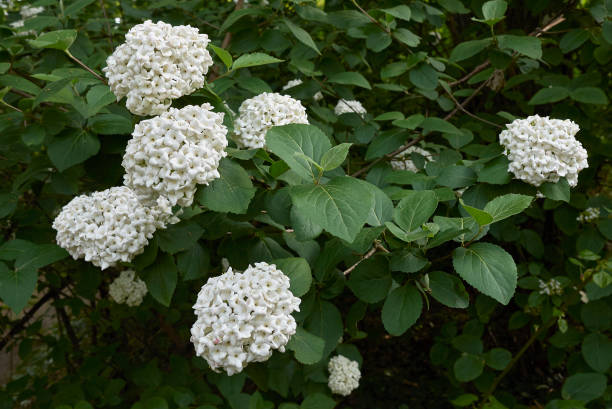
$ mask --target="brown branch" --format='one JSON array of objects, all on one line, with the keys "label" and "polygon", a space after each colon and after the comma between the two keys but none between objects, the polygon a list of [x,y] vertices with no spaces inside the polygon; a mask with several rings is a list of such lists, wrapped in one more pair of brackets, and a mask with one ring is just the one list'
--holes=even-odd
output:
[{"label": "brown branch", "polygon": [[14,336],[26,328],[26,325],[28,322],[40,308],[48,302],[54,296],[53,290],[50,290],[31,307],[25,314],[17,323],[13,325],[11,329],[5,337],[0,340],[0,351],[11,341]]},{"label": "brown branch", "polygon": [[376,241],[373,247],[359,260],[348,268],[343,272],[343,275],[346,276],[350,273],[362,262],[367,259],[371,257],[378,251],[382,251],[388,253],[390,252],[384,247],[377,241]]},{"label": "brown branch", "polygon": [[[60,318],[66,330],[68,336],[76,352],[80,353],[80,347],[79,343],[78,338],[71,324],[68,316],[63,307],[56,306],[57,311]],[[59,298],[56,293],[56,300],[59,301]]]},{"label": "brown branch", "polygon": [[449,86],[454,86],[464,82],[468,80],[472,77],[478,73],[482,71],[490,65],[490,61],[486,60],[485,62],[481,64],[474,68],[471,72],[460,79],[452,82],[448,83]]},{"label": "brown branch", "polygon": [[104,0],[100,0],[100,3],[103,13],[106,23],[106,27],[108,34],[109,40],[112,48],[114,49],[114,45],[113,41],[112,32],[110,24],[105,6]]},{"label": "brown branch", "polygon": [[[231,41],[232,37],[232,33],[231,32],[227,32],[222,42],[221,47],[221,48],[226,49],[229,45]],[[244,0],[238,0],[235,7],[235,11],[239,10],[243,8]]]},{"label": "brown branch", "polygon": [[382,25],[379,21],[375,19],[357,3],[356,0],[351,0],[352,2],[361,12],[363,14],[367,17],[375,24],[389,35],[392,35],[391,30],[387,28]]},{"label": "brown branch", "polygon": [[105,78],[104,78],[74,56],[67,50],[64,52],[73,60],[83,68],[105,84],[107,84],[107,82]]},{"label": "brown branch", "polygon": [[[489,121],[474,114],[473,114],[466,109],[464,108],[464,104],[470,101],[466,100],[463,104],[458,102],[456,98],[454,97],[450,91],[445,89],[446,92],[452,100],[455,103],[456,107],[455,109],[459,109],[460,110],[469,116],[483,122],[500,129],[503,129],[503,127],[493,122]],[[486,85],[489,82],[492,77],[493,76],[489,77],[485,82]]]}]

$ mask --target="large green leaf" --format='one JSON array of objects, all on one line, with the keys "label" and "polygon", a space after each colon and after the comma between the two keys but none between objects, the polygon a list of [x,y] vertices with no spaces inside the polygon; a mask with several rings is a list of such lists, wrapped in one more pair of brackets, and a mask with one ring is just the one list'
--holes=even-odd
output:
[{"label": "large green leaf", "polygon": [[77,30],[71,29],[66,30],[60,30],[44,33],[39,36],[34,40],[28,40],[28,43],[35,48],[50,48],[65,51],[70,47],[77,37]]},{"label": "large green leaf", "polygon": [[586,402],[588,402],[602,396],[605,391],[607,383],[607,379],[604,374],[596,373],[578,373],[567,378],[562,388],[562,395],[564,399],[574,399]]},{"label": "large green leaf", "polygon": [[461,247],[457,248],[453,253],[453,266],[460,276],[467,282],[478,290],[505,305],[509,302],[513,295],[516,287],[517,279],[517,268],[511,255],[500,247],[496,245],[488,243],[475,243],[467,248]]},{"label": "large green leaf", "polygon": [[185,251],[178,254],[177,257],[177,265],[178,271],[182,274],[183,280],[190,280],[197,279],[207,274],[208,272],[210,261],[209,249],[203,247],[198,243],[194,243],[190,248]]},{"label": "large green leaf", "polygon": [[54,244],[42,244],[28,249],[28,250],[18,256],[15,262],[15,271],[30,270],[36,270],[68,257],[68,253],[62,248]]},{"label": "large green leaf", "polygon": [[98,153],[100,147],[100,143],[97,137],[84,130],[78,130],[74,129],[67,132],[60,136],[53,139],[48,148],[48,155],[51,161],[61,173],[72,166],[83,162]]},{"label": "large green leaf", "polygon": [[225,158],[221,160],[218,170],[220,174],[220,178],[214,180],[207,186],[198,191],[197,198],[200,204],[216,212],[227,212],[239,214],[246,213],[250,202],[254,195],[256,190],[253,186],[248,173],[237,163],[229,159]]},{"label": "large green leaf", "polygon": [[455,362],[453,368],[456,379],[461,382],[467,382],[471,381],[475,379],[482,374],[485,362],[483,358],[479,356],[467,353],[463,353]]},{"label": "large green leaf", "polygon": [[331,397],[319,392],[308,394],[300,406],[300,409],[332,409],[336,406],[336,402]]},{"label": "large green leaf", "polygon": [[340,341],[343,333],[343,326],[342,317],[337,307],[333,304],[327,301],[318,300],[315,304],[311,313],[306,322],[306,329],[310,332],[324,339],[325,341],[325,347],[323,353],[323,357],[327,357],[336,347]]},{"label": "large green leaf", "polygon": [[387,297],[384,303],[382,311],[382,321],[385,328],[389,334],[397,336],[401,335],[413,325],[421,314],[422,306],[422,299],[420,293],[413,285],[408,284],[401,287],[394,289]]},{"label": "large green leaf", "polygon": [[591,333],[584,338],[582,345],[582,354],[585,360],[589,365],[592,368],[598,372],[606,373],[612,363],[612,342],[606,335],[599,333]]},{"label": "large green leaf", "polygon": [[0,262],[0,298],[17,314],[24,308],[35,289],[38,277],[37,271],[33,268],[23,269],[18,271],[10,270],[5,264]]},{"label": "large green leaf", "polygon": [[300,327],[298,327],[295,334],[292,336],[287,345],[287,349],[294,351],[295,357],[300,363],[307,365],[311,365],[316,363],[322,359],[325,345],[324,339],[311,333]]},{"label": "large green leaf", "polygon": [[241,56],[235,60],[232,66],[232,70],[235,70],[241,68],[271,64],[281,62],[285,60],[278,59],[267,54],[259,52],[256,53],[246,54]]},{"label": "large green leaf", "polygon": [[428,273],[431,296],[441,303],[452,308],[467,308],[469,304],[469,296],[461,280],[454,276],[441,271],[435,271]]},{"label": "large green leaf", "polygon": [[172,256],[166,253],[161,253],[153,264],[145,269],[142,273],[143,278],[147,286],[148,290],[155,299],[163,305],[168,307],[174,293],[178,279],[177,270]]},{"label": "large green leaf", "polygon": [[533,197],[519,194],[505,194],[507,195],[499,196],[491,201],[485,206],[484,211],[490,214],[493,218],[492,223],[497,222],[520,213],[528,207],[533,200]]},{"label": "large green leaf", "polygon": [[282,19],[285,24],[296,38],[305,45],[313,50],[318,54],[321,54],[319,50],[309,33],[289,20],[287,19]]},{"label": "large green leaf", "polygon": [[570,91],[570,97],[574,100],[583,103],[596,104],[603,105],[607,105],[609,101],[606,95],[600,88],[592,87],[581,87]]},{"label": "large green leaf", "polygon": [[383,300],[387,295],[392,283],[392,280],[386,259],[382,257],[374,257],[361,262],[350,274],[348,286],[358,298],[368,303],[374,303]]},{"label": "large green leaf", "polygon": [[198,224],[192,221],[182,221],[180,223],[168,226],[165,230],[161,230],[157,233],[158,245],[164,251],[170,254],[174,254],[191,248],[194,244],[202,235],[204,231]]},{"label": "large green leaf", "polygon": [[309,291],[312,281],[312,273],[309,265],[306,259],[294,257],[290,258],[276,259],[272,261],[283,273],[289,277],[290,281],[290,290],[296,297],[300,297],[304,295]]},{"label": "large green leaf", "polygon": [[394,7],[383,9],[381,10],[399,19],[406,20],[404,21],[409,21],[411,17],[411,10],[409,6],[407,5],[399,5]]},{"label": "large green leaf", "polygon": [[453,50],[450,57],[452,61],[459,62],[469,58],[479,53],[486,48],[492,43],[492,38],[487,38],[485,39],[468,41],[458,44]]},{"label": "large green leaf", "polygon": [[393,218],[397,225],[407,232],[411,232],[417,229],[431,217],[437,208],[438,202],[435,192],[428,190],[423,191],[406,191],[404,197],[398,204],[393,213]]},{"label": "large green leaf", "polygon": [[532,36],[503,35],[502,35],[497,37],[499,47],[509,49],[534,59],[540,59],[542,56],[542,44],[539,38]]},{"label": "large green leaf", "polygon": [[134,128],[131,120],[121,115],[113,114],[99,114],[89,120],[89,125],[94,132],[98,134],[108,135],[121,134],[130,134]]},{"label": "large green leaf", "polygon": [[339,72],[329,76],[328,81],[332,83],[336,83],[346,85],[353,85],[368,89],[372,89],[370,85],[363,75],[357,72]]},{"label": "large green leaf", "polygon": [[549,86],[551,87],[541,89],[532,97],[528,103],[530,105],[538,105],[552,103],[560,101],[568,97],[569,96],[569,92],[566,88],[557,86]]},{"label": "large green leaf", "polygon": [[295,186],[291,188],[291,195],[293,203],[297,210],[304,217],[311,220],[330,233],[349,242],[353,241],[368,218],[373,204],[373,194],[364,182],[350,177],[337,177],[324,184]]},{"label": "large green leaf", "polygon": [[571,193],[569,184],[566,178],[559,178],[559,181],[555,183],[551,182],[544,183],[538,188],[543,195],[547,198],[552,200],[559,201],[569,202]]}]

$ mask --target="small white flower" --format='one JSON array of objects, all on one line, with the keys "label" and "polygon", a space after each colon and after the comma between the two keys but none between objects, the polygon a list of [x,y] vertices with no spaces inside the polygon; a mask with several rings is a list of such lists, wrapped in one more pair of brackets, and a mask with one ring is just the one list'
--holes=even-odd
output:
[{"label": "small white flower", "polygon": [[[291,80],[286,84],[282,87],[282,90],[286,90],[297,86],[302,84],[304,82],[300,79],[293,79],[295,80]],[[319,90],[318,92],[314,94],[313,99],[316,101],[323,99],[323,95]]]},{"label": "small white flower", "polygon": [[579,126],[570,120],[561,120],[535,115],[524,119],[518,119],[507,125],[507,129],[502,131],[499,136],[501,145],[505,147],[505,154],[509,160],[509,171],[513,173],[516,178],[538,187],[545,182],[557,182],[561,177],[565,177],[571,187],[576,186],[578,179],[578,173],[583,169],[588,167],[586,151],[574,136],[579,130]]},{"label": "small white flower", "polygon": [[290,283],[288,277],[274,265],[261,262],[249,267],[242,273],[237,273],[230,268],[222,275],[210,278],[200,291],[193,308],[197,318],[191,329],[191,339],[197,355],[203,357],[214,371],[225,370],[229,376],[241,372],[248,363],[267,361],[275,348],[284,353],[285,346],[296,330],[296,323],[291,313],[299,310],[300,299],[294,296],[289,289]]},{"label": "small white flower", "polygon": [[600,215],[600,210],[599,208],[589,207],[579,214],[579,216],[575,219],[581,223],[588,223],[598,219]]},{"label": "small white flower", "polygon": [[367,113],[367,111],[359,101],[355,100],[348,100],[340,99],[334,109],[335,114],[338,116],[345,113],[355,113],[364,118]]},{"label": "small white flower", "polygon": [[120,274],[109,286],[109,296],[118,304],[124,303],[131,307],[140,305],[142,302],[147,292],[146,284],[139,278],[135,274],[134,270],[123,270]]},{"label": "small white flower", "polygon": [[423,156],[427,162],[432,160],[431,153],[427,151],[416,146],[412,146],[395,156],[393,158],[390,162],[391,167],[395,170],[406,170],[417,173],[420,170],[416,167],[411,158],[411,153],[415,152]]},{"label": "small white flower", "polygon": [[587,302],[588,304],[589,300],[588,296],[586,292],[581,290],[582,291],[579,291],[581,302],[586,304]]},{"label": "small white flower", "polygon": [[328,380],[328,386],[333,393],[345,396],[348,396],[354,390],[358,388],[361,375],[359,368],[358,362],[349,359],[341,355],[337,355],[329,360],[328,366],[328,370],[330,374]]},{"label": "small white flower", "polygon": [[539,293],[543,295],[562,295],[563,291],[561,284],[558,280],[553,278],[546,282],[540,279],[539,282],[539,286],[540,290]]},{"label": "small white flower", "polygon": [[27,5],[26,5],[19,10],[20,14],[23,19],[27,19],[31,17],[33,17],[43,12],[44,11],[44,7],[34,7]]}]

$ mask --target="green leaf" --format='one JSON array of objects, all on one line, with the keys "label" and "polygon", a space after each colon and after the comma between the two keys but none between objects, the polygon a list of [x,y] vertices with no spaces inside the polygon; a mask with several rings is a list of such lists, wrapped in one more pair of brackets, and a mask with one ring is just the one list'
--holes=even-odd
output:
[{"label": "green leaf", "polygon": [[549,87],[540,89],[530,100],[528,103],[530,105],[538,105],[557,102],[563,100],[569,96],[569,92],[566,88],[562,87],[554,86]]},{"label": "green leaf", "polygon": [[225,20],[219,30],[221,32],[225,31],[234,24],[241,19],[246,16],[251,15],[265,15],[267,12],[267,10],[261,8],[253,7],[248,7],[242,9],[233,11]]},{"label": "green leaf", "polygon": [[500,50],[505,48],[512,50],[531,58],[536,59],[540,59],[542,56],[542,44],[540,38],[529,36],[505,35],[501,35],[497,37]]},{"label": "green leaf", "polygon": [[0,262],[0,296],[6,305],[10,307],[17,315],[26,305],[36,287],[38,276],[36,269],[27,269],[19,271],[11,271],[5,264]]},{"label": "green leaf", "polygon": [[437,208],[438,202],[435,192],[428,190],[423,191],[407,191],[405,196],[398,204],[394,211],[393,216],[394,220],[401,228],[407,232],[411,232],[417,229],[431,217]]},{"label": "green leaf", "polygon": [[429,282],[429,287],[431,290],[432,297],[441,303],[452,308],[467,308],[469,304],[469,296],[461,280],[454,276],[441,271],[428,272]]},{"label": "green leaf", "polygon": [[430,65],[425,64],[421,64],[418,68],[410,70],[409,74],[409,78],[412,83],[417,87],[426,90],[433,90],[437,88],[439,75],[437,71],[433,69]]},{"label": "green leaf", "polygon": [[192,247],[202,235],[204,231],[198,224],[192,221],[181,221],[180,223],[168,226],[165,230],[161,230],[157,233],[158,245],[164,251],[170,254],[174,254],[188,249]]},{"label": "green leaf", "polygon": [[144,399],[142,406],[144,407],[141,409],[168,409],[168,405],[166,399],[156,396],[155,397],[151,397],[145,400]]},{"label": "green leaf", "polygon": [[276,63],[283,62],[283,60],[276,58],[264,53],[256,52],[257,53],[246,54],[242,55],[234,61],[231,69],[234,70],[248,67],[257,66]]},{"label": "green leaf", "polygon": [[231,55],[228,51],[224,49],[211,44],[207,46],[210,47],[217,56],[218,56],[228,69],[232,66],[233,60],[233,59]]},{"label": "green leaf", "polygon": [[487,39],[476,40],[463,42],[457,45],[453,50],[450,55],[450,59],[455,62],[459,62],[469,58],[479,53],[489,46],[492,42],[492,38],[485,38]]},{"label": "green leaf", "polygon": [[16,209],[18,202],[19,198],[19,194],[13,192],[7,193],[0,194],[0,218],[4,218],[13,214]]},{"label": "green leaf", "polygon": [[497,158],[490,161],[478,172],[478,181],[491,184],[496,184],[501,185],[509,183],[513,176],[509,173],[508,168],[509,162],[506,156],[502,155]]},{"label": "green leaf", "polygon": [[320,55],[321,53],[312,39],[309,33],[289,20],[287,19],[282,19],[285,24],[296,38],[305,45],[313,50]]},{"label": "green leaf", "polygon": [[177,266],[178,270],[182,275],[184,281],[197,279],[205,276],[208,272],[210,261],[210,257],[209,250],[204,248],[198,243],[194,243],[189,249],[177,255]]},{"label": "green leaf", "polygon": [[497,222],[520,213],[528,207],[529,207],[534,197],[518,194],[505,194],[507,195],[499,196],[491,201],[485,206],[484,211],[491,215],[493,218],[492,223]]},{"label": "green leaf", "polygon": [[592,87],[581,87],[570,91],[570,97],[574,100],[583,103],[593,104],[608,105],[608,99],[606,95],[600,88]]},{"label": "green leaf", "polygon": [[99,110],[108,105],[117,101],[115,95],[111,92],[109,87],[105,85],[98,85],[93,87],[88,91],[87,96],[87,116],[88,118],[94,115],[99,112]]},{"label": "green leaf", "polygon": [[336,406],[336,402],[330,397],[318,392],[308,394],[300,406],[300,409],[332,409]]},{"label": "green leaf", "polygon": [[325,345],[325,341],[321,338],[307,331],[301,327],[297,327],[296,332],[291,338],[287,345],[287,349],[294,351],[295,357],[300,363],[307,365],[311,365],[320,361],[323,356],[323,353]]},{"label": "green leaf", "polygon": [[336,83],[346,85],[353,85],[368,89],[372,89],[370,85],[363,75],[357,72],[341,72],[330,75],[327,80],[332,83]]},{"label": "green leaf", "polygon": [[495,20],[503,18],[506,12],[507,7],[507,3],[502,0],[491,0],[493,1],[488,1],[482,5],[482,12],[485,20]]},{"label": "green leaf", "polygon": [[198,202],[209,209],[217,212],[242,214],[246,213],[250,202],[255,194],[256,188],[253,187],[251,180],[247,172],[237,163],[229,159],[225,158],[220,161],[219,168],[220,178],[213,180],[209,185],[198,191],[197,196]]},{"label": "green leaf", "polygon": [[325,340],[325,347],[322,356],[326,357],[334,350],[340,341],[343,333],[343,324],[340,312],[336,306],[330,302],[326,301],[318,300],[315,304],[306,322],[306,329],[315,335],[319,336]]},{"label": "green leaf", "polygon": [[147,286],[148,290],[154,298],[164,306],[169,307],[178,279],[177,270],[172,256],[165,253],[161,253],[153,264],[142,271],[142,276]]},{"label": "green leaf", "polygon": [[392,280],[386,259],[382,257],[375,257],[362,261],[350,274],[348,282],[348,286],[357,297],[361,300],[368,303],[375,303],[384,299],[387,295],[392,283]]},{"label": "green leaf", "polygon": [[387,296],[382,309],[382,321],[385,328],[389,334],[397,336],[401,335],[409,329],[416,321],[421,314],[422,306],[422,299],[420,293],[413,285],[408,284],[401,287],[396,288]]},{"label": "green leaf", "polygon": [[343,239],[349,242],[353,241],[368,218],[372,205],[373,194],[364,182],[350,177],[335,177],[325,184],[292,186],[291,193],[293,204],[302,215],[311,220],[333,235]]},{"label": "green leaf", "polygon": [[373,194],[373,199],[374,203],[367,220],[367,223],[372,226],[382,226],[386,222],[391,220],[393,216],[393,204],[391,200],[381,189],[374,185],[368,184],[367,186]]},{"label": "green leaf", "polygon": [[482,210],[476,208],[465,204],[461,198],[460,200],[460,204],[470,215],[478,224],[480,226],[484,226],[492,223],[494,218],[491,214],[486,211]]},{"label": "green leaf", "polygon": [[517,269],[512,256],[500,247],[496,245],[488,243],[474,243],[468,248],[458,247],[453,253],[453,265],[458,274],[466,281],[481,292],[493,298],[506,306],[514,294],[517,281]]},{"label": "green leaf", "polygon": [[411,17],[411,10],[409,6],[405,5],[400,5],[390,8],[383,9],[381,10],[385,12],[388,14],[392,15],[392,16],[402,20],[409,21]]},{"label": "green leaf", "polygon": [[415,34],[411,31],[405,28],[397,28],[393,33],[394,37],[398,39],[401,42],[405,44],[409,47],[415,47],[419,45],[421,37]]},{"label": "green leaf", "polygon": [[67,251],[60,247],[54,244],[44,244],[40,245],[37,245],[28,249],[17,257],[15,263],[15,270],[19,272],[25,270],[34,270],[34,271],[68,257]]},{"label": "green leaf", "polygon": [[75,15],[84,8],[95,1],[96,0],[77,0],[73,2],[69,4],[68,4],[64,10],[64,15],[68,17],[74,16]]},{"label": "green leaf", "polygon": [[89,158],[97,154],[100,148],[100,142],[95,136],[83,130],[73,130],[63,136],[57,137],[53,139],[48,148],[48,155],[55,167],[61,172],[75,165],[83,162]]},{"label": "green leaf", "polygon": [[484,366],[484,361],[481,357],[471,354],[467,353],[463,353],[461,357],[456,360],[453,367],[455,378],[460,382],[469,382],[479,377],[482,373]]},{"label": "green leaf", "polygon": [[566,33],[561,39],[559,43],[559,47],[564,54],[568,53],[578,48],[588,40],[590,35],[588,31],[583,29],[575,29]]},{"label": "green leaf", "polygon": [[60,30],[44,33],[39,36],[34,40],[27,40],[30,45],[35,48],[48,48],[66,51],[70,47],[77,37],[77,30],[70,29],[68,30]]},{"label": "green leaf", "polygon": [[36,97],[33,104],[33,108],[37,106],[41,103],[50,100],[57,95],[67,87],[71,82],[73,78],[63,78],[53,82],[48,83]]},{"label": "green leaf", "polygon": [[567,378],[562,388],[562,397],[565,399],[573,399],[582,401],[586,403],[602,396],[605,391],[607,383],[607,379],[604,374],[596,373],[578,373]]},{"label": "green leaf", "polygon": [[131,120],[121,115],[113,114],[99,114],[88,120],[92,131],[98,134],[106,135],[110,135],[131,134],[134,127]]},{"label": "green leaf", "polygon": [[343,163],[347,156],[352,143],[342,143],[333,147],[325,153],[321,159],[321,166],[325,171],[329,171],[334,169],[338,167]]},{"label": "green leaf", "polygon": [[316,163],[320,163],[325,153],[331,149],[331,144],[327,136],[315,125],[301,124],[290,124],[288,125],[274,127],[269,130],[266,135],[266,145],[270,151],[278,156],[289,165],[289,167],[305,180],[312,181],[316,179],[318,171],[310,161],[301,156],[295,155],[296,152],[302,154],[311,159]]},{"label": "green leaf", "polygon": [[549,182],[545,183],[539,186],[539,190],[546,198],[557,201],[563,201],[569,203],[570,199],[570,187],[565,177],[559,179],[557,183]]},{"label": "green leaf", "polygon": [[305,258],[293,258],[274,259],[273,262],[282,272],[290,278],[290,290],[296,297],[300,297],[306,294],[309,290],[312,283],[312,273],[309,265]]},{"label": "green leaf", "polygon": [[437,179],[438,184],[454,189],[472,185],[476,182],[477,175],[472,169],[464,166],[454,165],[444,167]]},{"label": "green leaf", "polygon": [[486,353],[485,359],[488,366],[499,371],[504,370],[511,360],[513,355],[506,349],[502,348],[493,348]]},{"label": "green leaf", "polygon": [[582,354],[588,365],[596,371],[602,373],[606,373],[612,363],[612,342],[606,335],[598,333],[591,333],[584,338],[582,345]]},{"label": "green leaf", "polygon": [[29,252],[33,249],[36,249],[37,245],[29,241],[20,239],[13,239],[3,243],[0,247],[0,259],[5,260],[14,260],[25,254]]},{"label": "green leaf", "polygon": [[420,125],[424,130],[429,132],[434,131],[453,134],[463,135],[463,132],[457,128],[449,122],[440,118],[434,117],[428,117],[423,120]]},{"label": "green leaf", "polygon": [[0,76],[0,85],[6,86],[35,95],[40,94],[41,90],[37,85],[30,81],[24,78],[14,75],[9,74]]},{"label": "green leaf", "polygon": [[425,118],[422,114],[414,114],[404,119],[400,119],[392,121],[392,125],[396,126],[401,128],[414,130],[417,127],[422,124]]}]

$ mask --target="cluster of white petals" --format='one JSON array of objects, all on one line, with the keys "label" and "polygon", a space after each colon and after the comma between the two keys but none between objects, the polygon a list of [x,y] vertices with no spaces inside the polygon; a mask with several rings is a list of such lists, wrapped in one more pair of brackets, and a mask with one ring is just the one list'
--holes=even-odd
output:
[{"label": "cluster of white petals", "polygon": [[588,223],[598,219],[600,216],[600,209],[598,208],[593,207],[589,207],[579,214],[576,220],[580,222],[581,223]]},{"label": "cluster of white petals", "polygon": [[149,240],[160,223],[159,209],[146,207],[142,205],[132,190],[124,186],[120,186],[87,195],[77,196],[64,206],[54,221],[52,226],[57,232],[56,240],[58,245],[64,248],[74,259],[82,258],[103,269],[115,265],[118,261],[128,262],[143,251]]},{"label": "cluster of white petals", "polygon": [[552,119],[535,115],[524,119],[516,119],[505,127],[508,127],[499,134],[500,142],[505,148],[505,153],[510,162],[509,171],[513,173],[516,178],[535,186],[539,186],[546,182],[556,182],[562,177],[566,177],[570,186],[576,186],[579,172],[588,166],[587,159],[587,152],[574,137],[579,130],[579,126],[570,120]]},{"label": "cluster of white petals", "polygon": [[206,48],[209,42],[208,35],[199,33],[198,29],[190,26],[175,26],[162,22],[153,23],[149,20],[132,27],[126,35],[125,42],[114,50],[107,60],[107,66],[103,70],[109,81],[109,86],[118,99],[127,96],[126,106],[133,113],[139,115],[157,115],[167,110],[173,99],[190,94],[204,85],[204,77],[213,63],[211,56]]},{"label": "cluster of white petals", "polygon": [[415,152],[416,153],[422,155],[426,161],[432,161],[431,153],[423,149],[416,146],[411,146],[409,148],[393,157],[393,158],[390,162],[391,167],[395,170],[405,170],[417,173],[419,170],[413,162],[411,158],[411,153]]},{"label": "cluster of white petals", "polygon": [[329,360],[328,366],[328,370],[330,374],[328,380],[328,385],[331,391],[336,394],[347,396],[354,390],[358,388],[361,375],[359,368],[358,362],[349,359],[341,355],[337,355]]},{"label": "cluster of white petals", "polygon": [[[286,90],[300,85],[304,82],[300,79],[293,79],[295,80],[291,80],[285,84],[282,88],[282,90]],[[316,101],[323,99],[323,95],[319,90],[312,98]]]},{"label": "cluster of white petals", "polygon": [[26,5],[21,8],[19,12],[22,18],[25,19],[36,16],[44,11],[44,7],[40,6],[41,7],[35,7],[27,5]]},{"label": "cluster of white petals", "polygon": [[367,111],[359,101],[355,100],[348,100],[340,99],[334,109],[335,114],[338,116],[345,113],[355,113],[363,117],[367,114]]},{"label": "cluster of white petals", "polygon": [[563,292],[561,284],[559,281],[553,278],[546,282],[540,279],[539,282],[539,286],[540,290],[539,293],[543,295],[561,295]]},{"label": "cluster of white petals", "polygon": [[146,284],[139,278],[138,278],[133,270],[123,270],[120,274],[109,286],[109,295],[115,302],[120,304],[124,303],[131,307],[140,305],[142,302],[147,292]]},{"label": "cluster of white petals", "polygon": [[289,289],[290,283],[288,277],[274,265],[261,262],[249,267],[242,273],[233,272],[230,268],[222,275],[210,278],[200,291],[196,302],[193,307],[197,318],[191,329],[191,339],[197,355],[203,357],[214,371],[225,370],[229,376],[241,372],[248,363],[267,361],[275,348],[284,353],[284,347],[296,330],[296,323],[291,313],[299,310],[300,299],[294,296]]},{"label": "cluster of white petals", "polygon": [[134,190],[144,205],[150,205],[162,198],[167,199],[170,205],[188,206],[192,204],[197,184],[207,184],[220,176],[218,171],[219,161],[227,155],[224,150],[227,146],[227,129],[223,124],[223,113],[214,113],[210,104],[206,103],[200,106],[187,106],[180,109],[172,108],[160,115],[140,122],[135,126],[132,139],[128,142],[122,164],[126,172],[124,176],[124,184]]},{"label": "cluster of white petals", "polygon": [[234,123],[235,141],[240,147],[251,149],[261,148],[265,146],[265,136],[268,130],[273,127],[290,124],[308,124],[308,120],[305,107],[297,100],[289,96],[276,93],[263,93],[244,101],[239,108],[239,115]]}]

